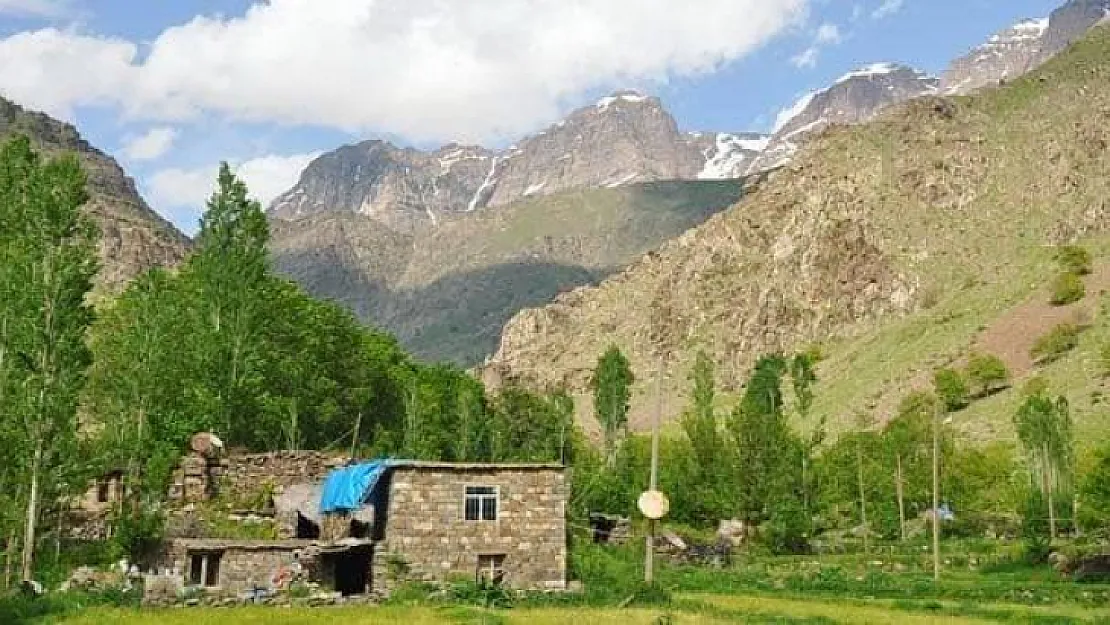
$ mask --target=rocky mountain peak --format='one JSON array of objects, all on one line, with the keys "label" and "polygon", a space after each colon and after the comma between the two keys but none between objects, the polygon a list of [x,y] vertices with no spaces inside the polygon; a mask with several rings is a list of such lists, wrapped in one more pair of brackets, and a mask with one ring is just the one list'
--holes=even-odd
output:
[{"label": "rocky mountain peak", "polygon": [[1030,71],[1060,52],[1070,44],[1082,36],[1092,27],[1110,16],[1110,0],[1071,0],[1054,11],[1049,17],[1023,20],[991,36],[987,42],[954,61],[942,77],[941,91],[947,94],[965,95],[986,87],[994,86]]},{"label": "rocky mountain peak", "polygon": [[938,85],[937,79],[911,67],[894,63],[877,63],[850,72],[840,77],[828,88],[805,95],[781,116],[774,133],[763,153],[749,165],[748,173],[771,169],[785,163],[796,151],[802,139],[833,124],[857,124],[868,120],[888,106],[937,91]]},{"label": "rocky mountain peak", "polygon": [[481,147],[450,144],[430,153],[410,148],[400,148],[383,140],[370,140],[339,148],[319,157],[309,164],[294,187],[274,200],[270,208],[271,216],[278,219],[294,220],[329,211],[356,213],[370,216],[398,231],[409,231],[425,223],[436,223],[441,214],[464,211],[478,192],[494,158],[494,153]]}]

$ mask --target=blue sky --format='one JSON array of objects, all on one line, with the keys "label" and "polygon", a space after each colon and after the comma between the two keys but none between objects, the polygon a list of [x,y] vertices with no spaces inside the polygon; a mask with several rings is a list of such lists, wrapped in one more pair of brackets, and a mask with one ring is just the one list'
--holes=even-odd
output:
[{"label": "blue sky", "polygon": [[779,112],[805,92],[825,86],[849,70],[878,61],[898,61],[937,74],[954,58],[1020,18],[1045,16],[1063,0],[467,0],[273,0],[265,5],[244,0],[0,0],[0,95],[73,122],[92,143],[119,158],[154,208],[191,233],[219,160],[229,160],[263,201],[292,185],[300,169],[318,152],[374,136],[428,148],[455,139],[500,147],[613,90],[628,86],[659,95],[684,130],[769,130]]}]

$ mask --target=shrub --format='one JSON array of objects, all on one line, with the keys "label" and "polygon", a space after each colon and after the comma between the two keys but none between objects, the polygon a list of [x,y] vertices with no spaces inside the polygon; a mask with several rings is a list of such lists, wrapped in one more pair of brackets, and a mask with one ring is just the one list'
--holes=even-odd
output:
[{"label": "shrub", "polygon": [[968,405],[970,392],[964,376],[958,371],[950,368],[943,368],[934,373],[934,384],[937,396],[948,411],[960,410]]},{"label": "shrub", "polygon": [[967,377],[980,396],[984,396],[1008,385],[1010,373],[1001,359],[993,355],[971,354],[966,371]]},{"label": "shrub", "polygon": [[1083,247],[1075,245],[1067,245],[1060,248],[1057,252],[1056,259],[1065,271],[1071,273],[1079,275],[1088,275],[1091,271],[1091,265],[1092,261],[1090,253]]},{"label": "shrub", "polygon": [[1077,324],[1065,323],[1057,326],[1047,334],[1038,339],[1030,350],[1030,354],[1036,363],[1044,364],[1056,361],[1068,352],[1077,347],[1081,329]]},{"label": "shrub", "polygon": [[1054,282],[1052,286],[1052,295],[1050,301],[1052,305],[1059,306],[1071,304],[1082,300],[1086,293],[1084,283],[1077,274],[1068,272],[1060,275]]}]

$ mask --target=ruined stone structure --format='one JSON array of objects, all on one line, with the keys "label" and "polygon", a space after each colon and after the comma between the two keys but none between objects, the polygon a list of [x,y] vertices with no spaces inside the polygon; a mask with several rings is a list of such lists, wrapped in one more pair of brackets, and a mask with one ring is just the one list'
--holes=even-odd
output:
[{"label": "ruined stone structure", "polygon": [[395,460],[377,485],[371,503],[350,514],[319,515],[318,508],[322,482],[331,470],[351,462],[347,457],[333,457],[317,452],[283,452],[234,456],[194,452],[183,459],[169,500],[184,513],[207,500],[253,502],[276,522],[279,540],[245,540],[190,534],[169,535],[159,567],[161,574],[179,577],[185,585],[228,594],[281,587],[296,579],[315,581],[344,594],[387,593],[398,584],[410,580],[441,581],[458,577],[484,577],[513,588],[564,589],[566,582],[566,542],[565,507],[569,492],[562,464],[464,464]]}]

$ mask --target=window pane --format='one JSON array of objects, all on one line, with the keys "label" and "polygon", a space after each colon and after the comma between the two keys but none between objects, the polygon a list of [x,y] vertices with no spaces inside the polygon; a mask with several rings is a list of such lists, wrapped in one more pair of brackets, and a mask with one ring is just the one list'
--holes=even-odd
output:
[{"label": "window pane", "polygon": [[492,497],[482,498],[482,520],[496,520],[497,516],[497,499]]},{"label": "window pane", "polygon": [[479,499],[472,497],[467,497],[465,500],[465,520],[479,520]]}]

